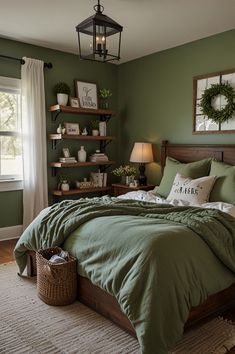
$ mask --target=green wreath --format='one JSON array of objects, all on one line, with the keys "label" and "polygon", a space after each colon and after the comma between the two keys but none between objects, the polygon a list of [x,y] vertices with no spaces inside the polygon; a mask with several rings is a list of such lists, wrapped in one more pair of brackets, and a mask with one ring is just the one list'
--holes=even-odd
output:
[{"label": "green wreath", "polygon": [[[235,102],[234,104],[235,92],[233,88],[233,87],[228,84],[212,84],[211,87],[205,90],[202,96],[200,106],[202,109],[203,114],[207,116],[215,122],[218,123],[222,123],[229,120],[232,116],[235,109]],[[217,95],[221,95],[225,96],[227,100],[227,104],[226,105],[223,109],[219,110],[214,109],[212,106],[212,99],[216,97]]]}]

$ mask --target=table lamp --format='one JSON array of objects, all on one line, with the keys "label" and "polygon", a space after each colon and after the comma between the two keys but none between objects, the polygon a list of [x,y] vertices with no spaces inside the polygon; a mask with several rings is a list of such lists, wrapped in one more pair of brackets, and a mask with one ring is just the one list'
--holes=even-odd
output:
[{"label": "table lamp", "polygon": [[130,160],[130,162],[135,162],[139,163],[139,173],[140,171],[139,180],[139,184],[142,185],[147,185],[147,178],[145,175],[145,164],[153,161],[153,159],[152,144],[150,143],[136,142],[138,143],[135,143],[131,153]]}]

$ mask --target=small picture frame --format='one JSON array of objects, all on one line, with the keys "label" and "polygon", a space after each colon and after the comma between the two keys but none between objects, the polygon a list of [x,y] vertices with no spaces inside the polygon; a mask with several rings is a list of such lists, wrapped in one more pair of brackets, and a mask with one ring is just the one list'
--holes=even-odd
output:
[{"label": "small picture frame", "polygon": [[65,158],[69,158],[70,157],[70,153],[69,148],[63,148],[62,151],[63,151],[63,155]]},{"label": "small picture frame", "polygon": [[80,104],[82,108],[97,109],[98,109],[97,87],[97,85],[95,83],[85,82],[77,80],[75,80],[75,88],[76,94],[79,99]]},{"label": "small picture frame", "polygon": [[68,135],[79,135],[80,131],[79,130],[79,124],[77,123],[65,123],[66,133]]},{"label": "small picture frame", "polygon": [[78,97],[70,97],[70,106],[76,108],[80,108],[79,99]]}]

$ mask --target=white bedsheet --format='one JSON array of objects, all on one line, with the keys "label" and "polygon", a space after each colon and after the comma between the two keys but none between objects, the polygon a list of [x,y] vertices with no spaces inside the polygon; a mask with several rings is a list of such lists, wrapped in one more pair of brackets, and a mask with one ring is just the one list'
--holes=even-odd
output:
[{"label": "white bedsheet", "polygon": [[170,200],[157,196],[153,193],[150,191],[148,192],[139,190],[139,191],[128,192],[128,193],[118,196],[118,198],[123,199],[131,199],[138,200],[155,203],[160,204],[170,204],[176,206],[195,206],[205,208],[211,208],[220,210],[229,214],[234,217],[235,217],[235,207],[234,205],[222,202],[212,202],[204,203],[199,205],[191,204],[188,202],[176,199]]}]

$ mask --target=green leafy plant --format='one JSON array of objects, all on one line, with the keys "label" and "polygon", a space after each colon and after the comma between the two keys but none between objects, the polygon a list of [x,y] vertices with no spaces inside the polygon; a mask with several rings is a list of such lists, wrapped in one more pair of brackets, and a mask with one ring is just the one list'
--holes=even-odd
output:
[{"label": "green leafy plant", "polygon": [[58,82],[54,87],[54,93],[56,94],[60,93],[70,95],[70,93],[71,91],[69,86],[64,82]]},{"label": "green leafy plant", "polygon": [[94,130],[99,130],[99,120],[93,120],[95,121],[91,121],[91,129]]},{"label": "green leafy plant", "polygon": [[112,94],[111,90],[107,89],[103,88],[105,89],[101,89],[99,90],[100,96],[101,98],[106,99],[112,96]]},{"label": "green leafy plant", "polygon": [[127,176],[136,175],[137,173],[137,171],[135,167],[130,165],[121,165],[121,166],[113,170],[112,173],[116,176]]},{"label": "green leafy plant", "polygon": [[[233,87],[228,84],[213,84],[210,88],[206,89],[203,94],[201,100],[200,105],[202,109],[203,114],[204,114],[217,123],[222,123],[226,121],[232,117],[235,110],[235,105],[234,101],[235,97],[235,92],[233,88]],[[226,97],[227,103],[223,109],[217,109],[213,108],[212,104],[212,100],[218,95],[222,95]]]}]

